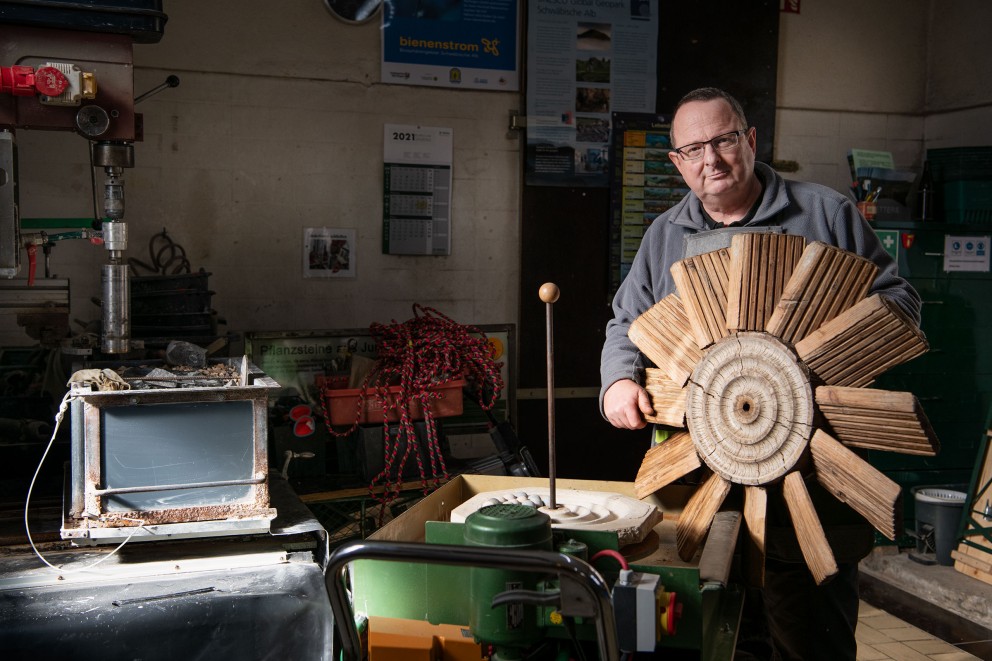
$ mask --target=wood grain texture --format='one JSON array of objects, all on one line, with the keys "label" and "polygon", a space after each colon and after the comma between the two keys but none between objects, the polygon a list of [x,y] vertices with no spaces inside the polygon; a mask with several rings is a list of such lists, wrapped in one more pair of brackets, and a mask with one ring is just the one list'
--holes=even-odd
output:
[{"label": "wood grain texture", "polygon": [[714,473],[693,493],[679,517],[676,528],[676,541],[678,553],[681,559],[687,562],[694,557],[708,530],[713,518],[729,492],[731,483]]},{"label": "wood grain texture", "polygon": [[837,573],[838,569],[835,559],[813,505],[802,477],[797,471],[787,474],[783,482],[783,494],[794,526],[801,551],[815,581],[818,585]]},{"label": "wood grain texture", "polygon": [[628,337],[640,351],[658,367],[663,370],[676,385],[683,387],[702,354],[692,337],[689,321],[682,303],[678,297],[673,294],[666,297],[646,311],[633,322],[628,330]]},{"label": "wood grain texture", "polygon": [[727,296],[727,288],[729,280],[730,256],[728,249],[722,249],[682,260],[673,264],[670,270],[688,318],[696,344],[701,350],[728,334],[726,318]]},{"label": "wood grain texture", "polygon": [[806,240],[802,236],[748,232],[734,236],[730,251],[731,259],[727,301],[727,326],[730,331],[763,331],[806,245]]},{"label": "wood grain texture", "polygon": [[662,443],[654,446],[647,451],[636,476],[634,484],[635,493],[639,499],[646,497],[701,466],[701,462],[696,452],[690,435],[686,432],[679,432],[672,435]]},{"label": "wood grain texture", "polygon": [[822,242],[813,242],[806,247],[787,284],[764,330],[789,343],[795,344],[825,323],[864,298],[879,269],[872,261]]},{"label": "wood grain texture", "polygon": [[646,422],[681,428],[685,427],[686,395],[686,389],[675,384],[660,368],[646,368],[645,373],[645,389],[648,393],[654,410],[653,414],[645,415]]},{"label": "wood grain texture", "polygon": [[796,352],[804,362],[825,384],[858,387],[868,386],[881,374],[926,352],[928,345],[924,335],[896,304],[877,294],[863,300],[824,324],[796,344]]},{"label": "wood grain texture", "polygon": [[815,399],[834,436],[846,446],[925,456],[934,456],[939,452],[940,443],[918,400],[912,393],[837,386],[819,386],[815,392]]},{"label": "wood grain texture", "polygon": [[881,533],[891,540],[895,540],[897,530],[902,520],[902,508],[901,487],[824,431],[818,429],[809,443],[818,481],[839,500],[846,503],[863,516]]}]

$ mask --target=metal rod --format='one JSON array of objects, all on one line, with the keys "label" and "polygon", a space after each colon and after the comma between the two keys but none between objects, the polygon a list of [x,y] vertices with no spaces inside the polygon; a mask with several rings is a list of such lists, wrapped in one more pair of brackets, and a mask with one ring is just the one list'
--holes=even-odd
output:
[{"label": "metal rod", "polygon": [[216,487],[246,485],[254,485],[264,483],[266,478],[254,478],[243,480],[235,480],[181,484],[163,485],[149,485],[90,490],[96,495],[135,493],[158,491],[181,490],[186,489]]},{"label": "metal rod", "polygon": [[546,333],[548,413],[548,454],[549,500],[548,507],[553,510],[557,508],[556,497],[556,450],[555,427],[554,384],[553,306],[558,299],[560,294],[559,288],[553,283],[546,283],[539,289],[539,296],[546,305]]},{"label": "metal rod", "polygon": [[359,661],[362,657],[361,644],[344,575],[347,564],[364,559],[475,567],[557,574],[562,590],[562,613],[569,616],[574,613],[595,619],[601,661],[619,661],[619,649],[615,617],[608,587],[600,574],[592,567],[580,559],[560,553],[546,551],[382,541],[356,541],[338,546],[329,559],[325,580],[335,624],[341,637],[343,661]]},{"label": "metal rod", "polygon": [[136,105],[145,99],[156,94],[169,87],[177,87],[180,83],[180,79],[174,75],[170,75],[163,83],[142,94],[135,98],[133,103]]}]

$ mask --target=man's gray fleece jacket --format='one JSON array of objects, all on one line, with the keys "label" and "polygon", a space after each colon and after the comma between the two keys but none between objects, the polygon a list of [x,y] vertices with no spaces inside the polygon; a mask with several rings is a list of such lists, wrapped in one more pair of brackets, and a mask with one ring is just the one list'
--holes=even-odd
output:
[{"label": "man's gray fleece jacket", "polygon": [[[898,276],[896,264],[883,248],[873,231],[848,198],[829,188],[815,184],[785,180],[765,164],[755,163],[755,171],[765,184],[761,201],[754,217],[745,227],[778,226],[786,233],[805,237],[808,242],[820,241],[863,256],[879,266],[879,273],[870,291],[881,294],[894,302],[918,324],[920,320],[920,297],[907,281]],[[657,218],[646,231],[630,271],[616,294],[613,304],[614,318],[608,323],[601,361],[600,410],[606,389],[618,380],[626,378],[643,384],[644,357],[627,337],[627,330],[634,320],[653,305],[676,290],[669,268],[685,256],[685,237],[707,231],[699,197],[691,192],[680,202]]]}]

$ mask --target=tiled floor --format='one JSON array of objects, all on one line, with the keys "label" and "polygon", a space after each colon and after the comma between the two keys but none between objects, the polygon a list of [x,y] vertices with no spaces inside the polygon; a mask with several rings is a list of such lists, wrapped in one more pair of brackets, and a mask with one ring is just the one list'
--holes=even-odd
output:
[{"label": "tiled floor", "polygon": [[862,601],[860,605],[859,618],[856,636],[858,642],[857,661],[981,661],[983,660],[963,650]]}]

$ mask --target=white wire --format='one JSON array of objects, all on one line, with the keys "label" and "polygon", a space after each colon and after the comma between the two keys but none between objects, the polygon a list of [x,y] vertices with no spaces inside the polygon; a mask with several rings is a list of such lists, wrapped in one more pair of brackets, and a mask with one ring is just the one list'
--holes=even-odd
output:
[{"label": "white wire", "polygon": [[73,573],[89,571],[115,554],[140,530],[144,528],[144,520],[128,519],[139,522],[133,532],[112,551],[103,557],[89,565],[77,568],[67,569],[54,565],[45,558],[33,542],[29,526],[29,507],[34,486],[41,469],[48,454],[53,445],[61,423],[70,401],[75,398],[70,396],[72,392],[67,392],[60,403],[55,419],[55,425],[49,442],[41,458],[30,483],[25,502],[24,517],[25,531],[30,545],[36,556],[48,567],[63,573]]}]

